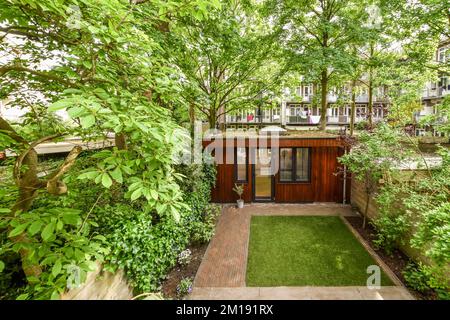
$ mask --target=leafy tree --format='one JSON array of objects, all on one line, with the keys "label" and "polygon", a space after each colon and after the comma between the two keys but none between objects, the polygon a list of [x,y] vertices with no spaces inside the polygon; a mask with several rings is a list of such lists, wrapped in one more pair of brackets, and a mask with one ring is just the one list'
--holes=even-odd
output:
[{"label": "leafy tree", "polygon": [[378,190],[379,180],[388,178],[392,173],[393,168],[400,165],[404,159],[411,155],[407,148],[400,148],[401,142],[400,136],[393,129],[383,123],[371,132],[362,132],[357,139],[350,139],[348,144],[352,145],[350,152],[342,156],[339,161],[346,166],[356,179],[364,184],[366,196],[366,204],[363,214],[363,227],[365,227],[370,200]]},{"label": "leafy tree", "polygon": [[296,67],[301,70],[307,81],[320,84],[321,117],[319,129],[324,130],[326,125],[327,95],[331,86],[340,84],[342,74],[346,74],[348,70],[352,68],[352,56],[348,49],[351,44],[360,41],[363,33],[363,20],[367,15],[364,10],[364,2],[345,0],[311,0],[293,1],[288,0],[284,1],[268,1],[267,11],[271,18],[279,29],[280,41],[287,54],[291,55]]},{"label": "leafy tree", "polygon": [[[4,54],[0,67],[1,98],[9,98],[25,110],[38,106],[45,115],[65,108],[72,121],[50,130],[50,134],[43,136],[38,131],[28,135],[28,140],[18,132],[8,120],[0,118],[0,149],[12,149],[18,155],[14,165],[13,177],[17,188],[17,197],[9,212],[10,239],[16,244],[13,249],[21,252],[24,270],[31,282],[53,266],[47,266],[28,244],[39,229],[30,219],[43,222],[43,241],[54,239],[49,235],[64,229],[55,227],[56,219],[40,220],[41,212],[32,209],[33,203],[39,196],[58,195],[68,192],[64,178],[82,151],[81,145],[74,147],[60,167],[48,175],[41,178],[35,146],[75,134],[89,141],[104,139],[110,134],[115,134],[116,148],[96,153],[97,162],[82,172],[79,178],[90,180],[108,189],[115,185],[122,185],[126,191],[125,196],[129,200],[146,199],[146,211],[178,221],[182,209],[188,209],[182,202],[182,196],[171,161],[171,156],[181,137],[175,133],[178,126],[171,118],[171,113],[167,106],[179,100],[179,84],[176,70],[168,59],[160,39],[176,18],[192,15],[199,20],[205,18],[211,6],[218,6],[217,2],[200,1],[150,1],[92,0],[59,2],[27,0],[23,1],[9,0],[0,3],[0,49]],[[35,94],[39,96],[39,100],[24,100]],[[39,126],[39,117],[34,123]]]},{"label": "leafy tree", "polygon": [[274,61],[277,45],[271,33],[264,30],[269,26],[254,11],[250,12],[253,8],[245,1],[231,0],[222,2],[221,7],[211,11],[208,18],[198,21],[186,15],[183,20],[182,30],[178,38],[173,38],[170,44],[177,54],[176,63],[183,72],[183,97],[190,110],[191,115],[195,112],[208,120],[210,127],[214,128],[219,118],[229,113],[255,106],[255,101],[260,99],[269,100],[274,97],[274,91],[283,69]]}]

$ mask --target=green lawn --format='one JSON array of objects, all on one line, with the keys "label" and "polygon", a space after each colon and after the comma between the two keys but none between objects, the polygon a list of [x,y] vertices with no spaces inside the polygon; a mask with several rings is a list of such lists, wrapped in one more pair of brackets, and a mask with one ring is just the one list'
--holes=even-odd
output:
[{"label": "green lawn", "polygon": [[[325,216],[252,216],[251,223],[249,249],[246,280],[248,286],[365,286],[369,275],[366,270],[368,266],[376,264],[374,260],[349,230],[339,217]],[[382,271],[381,285],[393,285],[390,280]]]}]

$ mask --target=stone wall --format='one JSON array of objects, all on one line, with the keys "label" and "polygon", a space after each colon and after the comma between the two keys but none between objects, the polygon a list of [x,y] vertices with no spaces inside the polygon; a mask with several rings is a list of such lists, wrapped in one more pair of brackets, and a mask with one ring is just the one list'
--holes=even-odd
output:
[{"label": "stone wall", "polygon": [[128,284],[124,272],[120,270],[114,274],[103,270],[99,263],[96,271],[88,273],[86,281],[80,288],[72,289],[62,295],[60,300],[127,300],[133,297],[132,289]]}]

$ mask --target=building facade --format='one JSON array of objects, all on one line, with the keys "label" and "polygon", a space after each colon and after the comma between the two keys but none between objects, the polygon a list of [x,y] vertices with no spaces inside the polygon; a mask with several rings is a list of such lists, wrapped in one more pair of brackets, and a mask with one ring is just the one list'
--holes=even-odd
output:
[{"label": "building facade", "polygon": [[[286,90],[281,101],[277,106],[269,108],[256,108],[252,110],[241,110],[232,114],[228,114],[220,119],[225,129],[233,130],[259,128],[270,125],[275,125],[287,128],[294,127],[300,127],[317,126],[320,121],[320,106],[313,102],[317,89],[311,84],[303,83],[295,88]],[[427,83],[422,93],[422,102],[423,108],[413,114],[411,128],[411,134],[419,136],[429,133],[438,136],[442,134],[429,127],[420,126],[420,120],[429,115],[437,115],[439,111],[437,106],[441,103],[443,98],[450,93],[450,78],[448,74],[440,71],[437,81]],[[333,129],[344,127],[350,125],[351,107],[348,102],[350,95],[350,89],[345,86],[339,93],[335,90],[328,93],[327,99],[328,103],[326,120],[328,128]],[[375,88],[373,96],[372,118],[374,122],[382,121],[389,113],[389,101],[386,97],[388,88]],[[359,92],[356,97],[355,123],[367,121],[369,98],[367,89]],[[450,39],[441,42],[435,54],[435,63],[440,64],[448,64],[450,60]],[[346,97],[346,102],[340,101],[342,97]]]},{"label": "building facade", "polygon": [[[427,83],[422,93],[422,101],[423,109],[414,114],[414,134],[417,136],[422,136],[428,133],[435,136],[442,136],[442,133],[438,132],[431,126],[421,126],[420,122],[424,117],[432,115],[439,115],[438,106],[447,95],[450,94],[450,77],[447,73],[440,71],[438,75],[438,79],[439,80]],[[446,40],[441,42],[436,52],[435,61],[438,65],[450,64],[450,39]],[[447,119],[441,119],[437,121],[444,121]]]},{"label": "building facade", "polygon": [[[259,128],[268,125],[278,125],[283,127],[310,126],[315,126],[319,124],[320,120],[320,106],[312,102],[316,93],[312,84],[302,84],[291,90],[287,90],[281,102],[276,107],[266,108],[256,108],[253,110],[242,110],[233,114],[227,114],[224,119],[226,129],[244,129]],[[344,93],[340,95],[336,92],[329,92],[327,99],[328,103],[327,116],[327,126],[331,128],[347,127],[350,123],[351,109],[350,103],[343,103],[339,100],[341,96],[350,96],[350,92],[349,88],[344,88]],[[373,121],[377,122],[383,119],[388,111],[388,103],[384,97],[384,89],[379,87],[373,97]],[[367,120],[368,110],[368,94],[366,89],[356,96],[355,123]]]}]

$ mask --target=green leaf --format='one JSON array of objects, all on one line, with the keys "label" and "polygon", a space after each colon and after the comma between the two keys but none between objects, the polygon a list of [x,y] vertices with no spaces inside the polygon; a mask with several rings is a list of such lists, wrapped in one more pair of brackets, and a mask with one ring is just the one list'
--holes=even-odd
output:
[{"label": "green leaf", "polygon": [[104,100],[107,100],[109,97],[108,93],[103,89],[101,88],[97,88],[93,90],[93,94],[94,93],[99,97]]},{"label": "green leaf", "polygon": [[74,103],[72,99],[64,99],[62,100],[57,101],[49,106],[48,109],[49,112],[53,112],[66,108]]},{"label": "green leaf", "polygon": [[42,239],[45,241],[49,240],[52,236],[54,232],[55,228],[55,222],[52,222],[47,225],[46,226],[43,230],[41,234]]},{"label": "green leaf", "polygon": [[112,171],[110,173],[111,177],[119,183],[122,184],[123,182],[122,172],[120,168],[118,167],[117,167]]},{"label": "green leaf", "polygon": [[12,211],[10,209],[6,208],[0,208],[0,214],[6,213],[10,213]]},{"label": "green leaf", "polygon": [[85,113],[86,113],[86,111],[83,107],[77,106],[70,108],[67,111],[70,117],[75,118],[80,116]]},{"label": "green leaf", "polygon": [[79,215],[75,213],[65,213],[64,215],[63,213],[62,219],[64,222],[65,223],[71,225],[76,225],[79,223],[80,219]]},{"label": "green leaf", "polygon": [[29,226],[28,231],[31,236],[33,236],[39,232],[44,223],[40,220],[36,220]]},{"label": "green leaf", "polygon": [[78,94],[82,93],[82,91],[78,89],[73,88],[69,88],[67,89],[66,89],[62,92],[65,94]]},{"label": "green leaf", "polygon": [[29,224],[29,222],[22,224],[13,229],[9,234],[9,237],[13,237],[17,236],[23,232],[27,227]]},{"label": "green leaf", "polygon": [[90,115],[92,114],[85,116],[80,118],[80,122],[82,127],[85,129],[92,127],[95,123],[95,119],[94,115]]},{"label": "green leaf", "polygon": [[171,211],[174,219],[177,224],[180,220],[180,214],[178,210],[174,206],[170,206]]},{"label": "green leaf", "polygon": [[54,290],[52,293],[51,297],[49,298],[52,300],[60,300],[60,296],[58,292],[59,291]]},{"label": "green leaf", "polygon": [[133,201],[139,198],[142,194],[142,189],[140,188],[136,190],[131,194],[131,201]]},{"label": "green leaf", "polygon": [[0,273],[4,270],[5,266],[4,262],[0,260]]},{"label": "green leaf", "polygon": [[58,221],[56,225],[56,229],[57,231],[61,231],[63,229],[64,225],[63,221],[59,220]]},{"label": "green leaf", "polygon": [[102,181],[101,181],[103,186],[106,188],[110,188],[112,184],[112,180],[109,175],[108,173],[104,173],[102,177]]},{"label": "green leaf", "polygon": [[157,191],[152,189],[151,191],[150,189],[150,193],[153,199],[156,200],[158,199],[158,193]]},{"label": "green leaf", "polygon": [[16,300],[27,300],[29,296],[29,294],[25,293],[26,294],[22,294],[18,296],[17,296]]},{"label": "green leaf", "polygon": [[106,241],[106,237],[102,235],[97,235],[92,238],[95,239],[102,241]]},{"label": "green leaf", "polygon": [[92,65],[91,61],[87,60],[83,61],[82,63],[86,68],[91,69],[92,67]]},{"label": "green leaf", "polygon": [[65,255],[68,259],[72,258],[74,251],[73,253],[73,248],[69,247],[65,247],[67,248],[63,248],[63,250],[65,254]]},{"label": "green leaf", "polygon": [[59,273],[60,275],[60,273],[62,269],[62,264],[60,259],[58,259],[53,266],[52,270],[52,274],[55,278]]},{"label": "green leaf", "polygon": [[81,174],[76,178],[78,179],[92,179],[96,178],[99,174],[99,172],[97,171],[89,171],[91,172],[86,172]]}]

